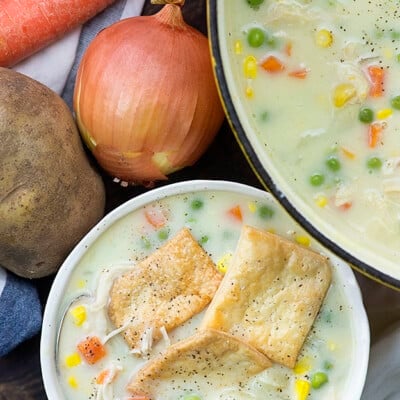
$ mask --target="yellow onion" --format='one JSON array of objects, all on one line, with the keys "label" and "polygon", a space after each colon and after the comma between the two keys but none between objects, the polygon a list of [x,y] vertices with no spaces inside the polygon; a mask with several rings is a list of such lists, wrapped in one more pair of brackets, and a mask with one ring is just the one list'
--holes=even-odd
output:
[{"label": "yellow onion", "polygon": [[102,168],[111,175],[126,182],[136,184],[166,179],[168,174],[195,163],[213,140],[222,123],[224,116],[213,73],[208,41],[204,35],[184,22],[180,5],[171,3],[179,1],[173,0],[154,15],[134,17],[122,20],[101,31],[88,46],[78,70],[74,96],[74,109],[78,125],[83,139]]}]

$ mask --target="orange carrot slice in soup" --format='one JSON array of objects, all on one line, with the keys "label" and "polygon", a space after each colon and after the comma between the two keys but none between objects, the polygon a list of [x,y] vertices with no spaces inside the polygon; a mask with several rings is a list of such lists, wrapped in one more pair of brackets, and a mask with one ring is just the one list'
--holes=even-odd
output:
[{"label": "orange carrot slice in soup", "polygon": [[77,347],[80,352],[88,364],[94,364],[104,357],[106,354],[106,350],[100,339],[96,336],[89,336],[79,343],[78,343]]}]

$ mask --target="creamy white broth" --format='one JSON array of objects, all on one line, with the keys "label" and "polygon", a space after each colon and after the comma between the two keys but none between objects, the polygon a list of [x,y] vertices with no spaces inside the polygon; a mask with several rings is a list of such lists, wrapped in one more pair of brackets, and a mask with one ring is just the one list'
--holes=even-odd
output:
[{"label": "creamy white broth", "polygon": [[[395,269],[400,253],[400,112],[391,102],[400,94],[400,37],[398,1],[332,0],[328,1],[316,0],[301,1],[285,0],[266,0],[256,9],[250,7],[245,0],[225,0],[222,8],[226,25],[222,34],[227,44],[227,52],[239,98],[234,99],[249,117],[256,152],[270,157],[272,175],[295,205],[324,233],[351,252],[362,254],[368,252],[368,261],[379,266],[387,259],[387,272],[399,276]],[[370,66],[381,68],[384,74],[383,93],[377,97],[371,95],[371,78],[367,71]],[[257,48],[248,43],[248,33],[255,26],[265,31],[268,38]],[[275,73],[265,70],[261,64],[272,54],[282,62],[284,69]],[[350,85],[355,93],[346,101],[338,103],[337,88],[342,84]],[[382,130],[376,144],[368,143],[368,135],[371,125],[379,126]],[[373,111],[373,120],[367,123],[359,121],[359,111],[365,107]],[[255,57],[256,77],[246,70],[245,64],[249,57]],[[318,38],[322,31],[331,35],[331,43],[322,45]],[[315,174],[323,175],[323,182],[311,184],[311,177]],[[330,167],[325,163],[331,157],[335,158]],[[370,158],[380,159],[374,165]],[[304,76],[291,76],[303,71]]]},{"label": "creamy white broth", "polygon": [[[184,226],[189,227],[193,235],[210,255],[220,269],[234,251],[243,224],[270,230],[306,246],[315,244],[268,196],[265,200],[256,199],[235,193],[205,191],[167,197],[135,211],[115,223],[93,243],[73,271],[64,298],[64,306],[83,293],[92,294],[91,298],[83,297],[73,304],[72,308],[83,304],[88,315],[82,325],[77,326],[71,314],[67,314],[61,333],[57,363],[60,381],[67,400],[106,399],[126,400],[130,397],[125,388],[131,377],[147,360],[159,354],[169,343],[173,343],[194,333],[202,318],[202,312],[159,341],[144,358],[133,355],[121,336],[117,334],[106,343],[107,355],[95,364],[89,365],[82,359],[75,364],[67,361],[71,355],[79,354],[76,348],[77,343],[87,336],[97,335],[102,339],[115,329],[108,320],[105,307],[99,307],[107,297],[107,289],[115,276],[122,274],[128,267],[152,252]],[[297,380],[309,381],[315,372],[324,372],[330,381],[318,389],[311,389],[309,399],[339,399],[349,383],[351,369],[354,364],[355,329],[350,318],[351,308],[344,298],[344,284],[339,284],[335,268],[333,282],[321,310],[301,352],[298,364],[294,371],[276,364],[240,386],[234,381],[231,386],[218,387],[218,379],[211,385],[200,377],[183,381],[177,377],[169,383],[159,386],[157,399],[181,399],[184,394],[191,393],[199,395],[201,399],[280,399],[297,400],[295,386]],[[145,219],[144,212],[150,209],[161,210],[167,217],[167,222],[162,228],[156,229]],[[109,385],[98,385],[95,379],[101,371],[110,367],[117,372],[115,380]],[[240,206],[243,218],[242,222],[231,215],[228,210]],[[97,290],[100,281],[102,290]]]}]

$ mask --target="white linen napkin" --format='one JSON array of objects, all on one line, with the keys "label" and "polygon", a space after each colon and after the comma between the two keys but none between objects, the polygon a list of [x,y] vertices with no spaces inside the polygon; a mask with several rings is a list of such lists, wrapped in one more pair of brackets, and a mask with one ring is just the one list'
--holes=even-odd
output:
[{"label": "white linen napkin", "polygon": [[39,81],[49,87],[61,96],[68,80],[76,75],[71,76],[71,72],[77,66],[84,51],[91,40],[100,30],[118,20],[124,18],[140,15],[144,4],[144,0],[119,0],[92,19],[82,27],[77,28],[59,40],[15,66],[14,69]]}]

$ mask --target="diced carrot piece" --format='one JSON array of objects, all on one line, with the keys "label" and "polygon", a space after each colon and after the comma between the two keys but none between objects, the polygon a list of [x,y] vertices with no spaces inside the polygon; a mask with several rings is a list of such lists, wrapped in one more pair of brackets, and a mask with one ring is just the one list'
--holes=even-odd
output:
[{"label": "diced carrot piece", "polygon": [[236,219],[240,221],[244,220],[243,219],[242,213],[241,209],[239,205],[235,206],[228,210],[228,213]]},{"label": "diced carrot piece", "polygon": [[349,210],[352,206],[352,202],[347,202],[341,205],[340,206],[339,208],[343,211],[345,211]]},{"label": "diced carrot piece", "polygon": [[286,69],[283,63],[283,62],[276,57],[272,55],[269,55],[261,64],[262,68],[268,72],[271,73],[277,73],[281,72]]},{"label": "diced carrot piece", "polygon": [[109,375],[110,371],[107,369],[105,369],[98,374],[96,378],[96,383],[99,384],[104,384]]},{"label": "diced carrot piece", "polygon": [[356,157],[355,153],[344,147],[341,147],[341,150],[344,155],[348,158],[351,159],[355,159]]},{"label": "diced carrot piece", "polygon": [[80,352],[85,359],[89,364],[94,364],[104,357],[106,354],[106,350],[100,339],[96,336],[89,336],[79,343],[78,343],[77,347]]},{"label": "diced carrot piece", "polygon": [[309,71],[305,68],[299,68],[301,69],[294,70],[288,73],[289,76],[292,77],[300,79],[304,79],[306,78]]},{"label": "diced carrot piece", "polygon": [[379,142],[381,138],[384,125],[380,123],[373,123],[369,125],[368,130],[368,146],[371,148],[375,148]]},{"label": "diced carrot piece", "polygon": [[383,68],[379,66],[373,65],[372,65],[367,68],[368,74],[369,79],[371,84],[369,93],[371,97],[382,97],[384,92],[384,88],[385,72]]},{"label": "diced carrot piece", "polygon": [[147,396],[143,395],[135,395],[132,397],[128,399],[131,400],[151,400],[151,398]]},{"label": "diced carrot piece", "polygon": [[154,228],[158,229],[162,227],[166,224],[167,220],[165,216],[162,212],[161,210],[156,209],[152,209],[150,210],[145,210],[144,214],[146,219]]},{"label": "diced carrot piece", "polygon": [[287,42],[285,46],[285,47],[284,51],[287,56],[291,56],[292,54],[292,42]]}]

